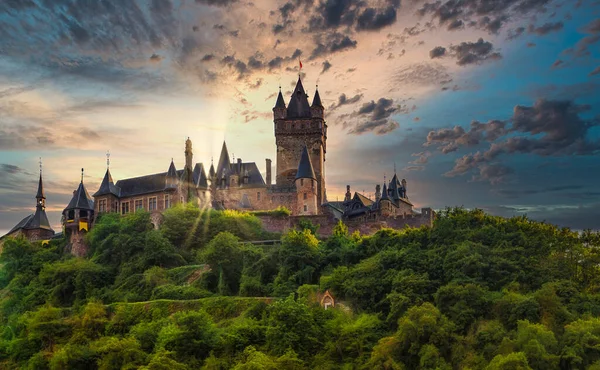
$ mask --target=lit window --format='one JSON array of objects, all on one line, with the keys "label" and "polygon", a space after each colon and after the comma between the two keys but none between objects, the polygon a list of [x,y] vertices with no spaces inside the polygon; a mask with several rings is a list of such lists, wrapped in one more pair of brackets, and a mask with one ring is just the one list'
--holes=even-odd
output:
[{"label": "lit window", "polygon": [[123,215],[129,213],[129,202],[125,202],[121,204],[121,211]]},{"label": "lit window", "polygon": [[148,201],[148,209],[149,211],[153,211],[157,209],[157,197],[150,197]]},{"label": "lit window", "polygon": [[135,211],[142,210],[143,208],[143,201],[142,199],[138,199],[134,201],[134,207]]},{"label": "lit window", "polygon": [[106,212],[107,204],[107,200],[105,199],[100,199],[98,202],[98,211],[101,212]]}]

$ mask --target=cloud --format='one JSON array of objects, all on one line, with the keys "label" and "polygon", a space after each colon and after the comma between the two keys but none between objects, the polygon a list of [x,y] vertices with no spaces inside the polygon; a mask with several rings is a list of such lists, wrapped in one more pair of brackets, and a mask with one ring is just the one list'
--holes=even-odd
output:
[{"label": "cloud", "polygon": [[390,6],[384,9],[367,8],[358,16],[357,21],[357,30],[378,30],[385,27],[393,24],[396,20],[397,16],[395,7]]},{"label": "cloud", "polygon": [[589,47],[597,43],[600,39],[600,18],[597,18],[589,23],[583,27],[582,32],[588,35],[580,39],[573,47],[568,49],[563,52],[566,54],[572,54],[576,57],[590,56]]},{"label": "cloud", "polygon": [[443,85],[452,79],[447,71],[447,68],[440,64],[435,62],[422,62],[401,67],[392,75],[391,82],[394,87],[402,85],[429,86]]},{"label": "cloud", "polygon": [[457,59],[457,64],[461,66],[472,64],[479,64],[485,61],[502,59],[500,53],[494,51],[493,46],[490,42],[485,41],[481,38],[476,42],[463,42],[457,45],[450,46],[451,54],[453,56]]},{"label": "cloud", "polygon": [[327,35],[324,39],[324,41],[320,35],[317,38],[317,45],[310,55],[309,60],[312,60],[319,57],[339,52],[350,49],[353,49],[357,47],[357,40],[352,40],[349,36],[339,33],[335,32]]},{"label": "cloud", "polygon": [[162,61],[163,59],[163,57],[159,55],[155,54],[152,54],[149,59],[150,59],[151,62],[157,62],[155,63]]},{"label": "cloud", "polygon": [[495,193],[508,198],[515,198],[513,199],[535,195],[553,193],[563,193],[566,191],[573,191],[583,189],[583,186],[579,185],[562,185],[560,186],[554,186],[541,188],[529,189],[524,189],[520,188],[516,189],[498,189],[494,190],[494,194]]},{"label": "cloud", "polygon": [[361,100],[363,96],[362,94],[357,94],[351,98],[347,98],[346,94],[341,94],[338,99],[338,102],[333,104],[329,107],[329,110],[332,111],[341,107],[341,106],[354,104]]},{"label": "cloud", "polygon": [[431,59],[438,58],[444,56],[446,53],[446,48],[439,46],[437,46],[431,50],[429,54]]},{"label": "cloud", "polygon": [[345,115],[340,118],[348,117],[357,119],[359,123],[351,124],[347,121],[343,122],[345,127],[350,127],[348,132],[351,134],[362,134],[368,132],[373,132],[378,135],[382,135],[391,132],[400,126],[396,121],[390,119],[391,115],[395,113],[398,113],[401,108],[400,106],[394,104],[394,99],[379,98],[376,103],[373,99],[371,102],[365,103],[356,111],[349,115]]},{"label": "cloud", "polygon": [[328,71],[332,66],[332,64],[328,61],[324,61],[322,64],[323,68],[321,72],[321,74],[322,74]]},{"label": "cloud", "polygon": [[525,27],[519,27],[508,31],[508,34],[506,39],[510,41],[510,40],[514,40],[522,36],[524,33],[526,29]]},{"label": "cloud", "polygon": [[495,120],[487,123],[473,122],[468,132],[459,126],[429,132],[425,146],[435,145],[444,154],[455,151],[462,147],[474,147],[485,141],[491,143],[487,151],[467,154],[456,160],[454,168],[445,175],[451,177],[464,174],[477,167],[480,172],[478,180],[503,178],[510,173],[509,169],[500,167],[496,162],[501,155],[528,154],[540,156],[564,156],[595,155],[600,153],[600,141],[592,138],[588,135],[591,128],[600,125],[599,119],[584,120],[580,115],[590,110],[590,106],[576,104],[572,101],[561,101],[538,99],[532,107],[516,105],[512,117],[506,121]]},{"label": "cloud", "polygon": [[452,1],[442,1],[426,2],[418,9],[417,14],[422,17],[429,16],[441,26],[446,26],[450,30],[454,29],[459,25],[469,28],[482,29],[491,34],[498,34],[501,29],[512,16],[522,16],[534,10],[543,11],[544,8],[551,0],[497,0],[475,1]]},{"label": "cloud", "polygon": [[542,25],[543,26],[535,27],[534,25],[530,25],[528,29],[528,33],[535,34],[541,36],[549,34],[549,33],[558,31],[563,29],[564,25],[563,22],[549,22]]},{"label": "cloud", "polygon": [[593,71],[591,71],[589,75],[592,76],[594,76],[600,74],[600,66],[596,67]]}]

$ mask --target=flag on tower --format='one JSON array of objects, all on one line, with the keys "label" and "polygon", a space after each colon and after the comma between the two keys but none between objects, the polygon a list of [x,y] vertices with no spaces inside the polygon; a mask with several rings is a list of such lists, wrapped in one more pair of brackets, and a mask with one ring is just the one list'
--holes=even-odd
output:
[{"label": "flag on tower", "polygon": [[302,64],[301,60],[299,58],[299,68],[301,69],[303,65]]}]

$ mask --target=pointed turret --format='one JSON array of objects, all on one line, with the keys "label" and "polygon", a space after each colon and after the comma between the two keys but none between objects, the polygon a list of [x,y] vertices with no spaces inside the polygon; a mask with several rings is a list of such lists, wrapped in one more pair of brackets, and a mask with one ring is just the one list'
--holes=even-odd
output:
[{"label": "pointed turret", "polygon": [[226,144],[224,140],[220,156],[217,167],[216,172],[217,177],[220,179],[224,176],[223,175],[227,176],[229,173],[231,169],[231,163],[230,158]]},{"label": "pointed turret", "polygon": [[380,201],[384,201],[385,200],[389,201],[390,199],[388,193],[387,184],[386,186],[385,181],[383,185],[382,193]]},{"label": "pointed turret", "polygon": [[280,88],[278,95],[276,103],[274,109],[277,108],[281,108],[285,109],[286,107],[282,93]]},{"label": "pointed turret", "polygon": [[40,169],[40,174],[39,179],[38,188],[36,196],[37,201],[38,199],[38,205],[40,202],[40,200],[46,200],[43,187],[42,173]]},{"label": "pointed turret", "polygon": [[176,188],[178,184],[178,180],[177,171],[174,164],[173,159],[172,160],[166,175],[165,183],[165,187],[168,188]]},{"label": "pointed turret", "polygon": [[311,111],[310,106],[308,101],[308,97],[303,87],[300,76],[288,104],[287,114],[287,118],[311,118]]},{"label": "pointed turret", "polygon": [[308,151],[306,146],[304,146],[299,163],[298,168],[295,179],[310,178],[316,180],[316,178],[312,164],[309,156]]},{"label": "pointed turret", "polygon": [[313,103],[312,103],[311,107],[314,107],[323,108],[323,107],[319,93],[317,88],[315,91],[315,95],[313,99]]},{"label": "pointed turret", "polygon": [[212,179],[216,174],[215,170],[214,165],[212,162],[209,170],[209,177]]},{"label": "pointed turret", "polygon": [[105,175],[99,188],[97,192],[92,195],[95,197],[111,194],[115,196],[119,197],[120,190],[114,183],[109,169],[107,168]]}]

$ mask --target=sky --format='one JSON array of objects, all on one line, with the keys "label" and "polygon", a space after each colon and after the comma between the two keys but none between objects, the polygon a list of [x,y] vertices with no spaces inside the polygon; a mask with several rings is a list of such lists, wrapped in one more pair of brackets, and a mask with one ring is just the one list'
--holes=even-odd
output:
[{"label": "sky", "polygon": [[195,161],[207,164],[218,155],[224,139],[233,157],[256,162],[264,174],[266,158],[276,159],[272,110],[280,87],[287,101],[300,72],[310,101],[318,85],[328,125],[326,179],[328,200],[343,199],[346,185],[368,196],[395,171],[408,182],[407,193],[416,208],[478,207],[498,216],[526,216],[579,230],[600,226],[600,0],[291,0],[287,1],[199,0],[104,1],[100,0],[7,0],[0,2],[0,235],[34,210],[40,157],[42,161],[48,215],[56,230],[60,230],[60,215],[78,184],[84,167],[84,183],[91,194],[96,191],[106,169],[106,152],[110,151],[110,168],[114,180],[166,171],[172,157],[178,169],[184,166],[184,139],[191,137]]}]

